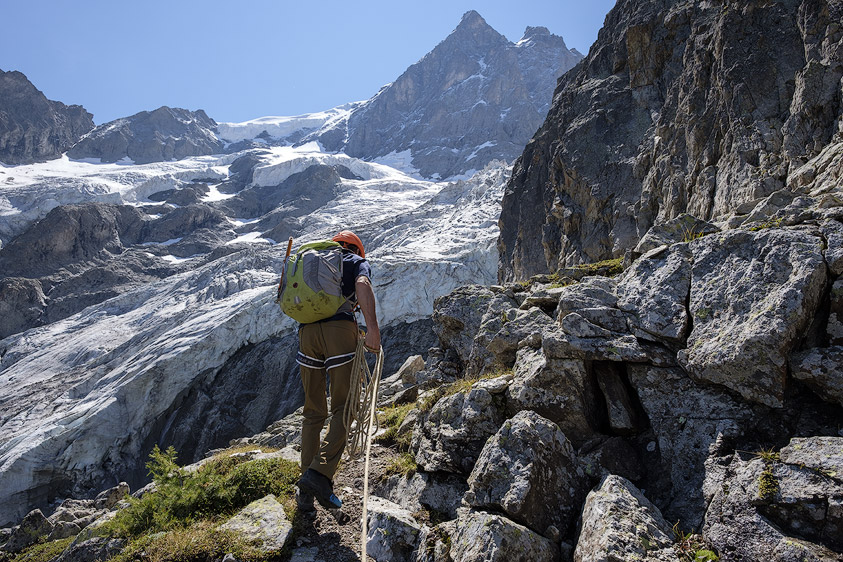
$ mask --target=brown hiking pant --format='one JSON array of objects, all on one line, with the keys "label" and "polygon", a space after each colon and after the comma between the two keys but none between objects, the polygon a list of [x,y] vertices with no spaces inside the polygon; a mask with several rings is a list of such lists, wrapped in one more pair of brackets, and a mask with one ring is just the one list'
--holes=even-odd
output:
[{"label": "brown hiking pant", "polygon": [[[303,472],[308,468],[312,468],[332,480],[345,447],[348,433],[344,424],[343,415],[350,387],[350,379],[354,355],[357,346],[358,330],[356,323],[349,320],[337,320],[303,325],[299,331],[300,346],[297,361],[300,366],[305,398],[301,442],[301,467]],[[328,414],[326,395],[326,372],[330,379],[331,419],[325,440],[320,444],[320,435]]]}]

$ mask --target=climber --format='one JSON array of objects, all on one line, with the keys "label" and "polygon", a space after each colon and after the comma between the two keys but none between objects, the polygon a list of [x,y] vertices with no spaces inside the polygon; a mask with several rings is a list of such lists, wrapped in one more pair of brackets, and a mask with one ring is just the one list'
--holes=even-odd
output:
[{"label": "climber", "polygon": [[[370,280],[371,272],[362,241],[352,231],[344,230],[332,238],[342,246],[342,294],[348,299],[333,317],[307,324],[301,324],[299,328],[299,351],[297,355],[305,396],[301,441],[301,465],[302,475],[298,483],[297,501],[300,509],[312,512],[314,498],[325,508],[340,508],[343,502],[334,494],[332,480],[345,447],[348,431],[343,420],[343,413],[349,392],[352,366],[359,334],[353,309],[358,303],[367,327],[364,344],[369,351],[375,352],[380,349],[380,334],[376,315],[374,294]],[[326,372],[330,380],[331,420],[325,440],[320,445],[320,434],[328,414],[326,395]]]}]

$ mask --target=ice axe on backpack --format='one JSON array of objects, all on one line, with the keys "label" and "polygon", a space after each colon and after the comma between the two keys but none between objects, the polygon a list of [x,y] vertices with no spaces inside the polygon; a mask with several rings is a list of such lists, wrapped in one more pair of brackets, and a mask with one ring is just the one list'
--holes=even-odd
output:
[{"label": "ice axe on backpack", "polygon": [[284,261],[282,268],[282,274],[279,283],[277,291],[276,303],[280,303],[282,291],[284,280],[286,274],[287,266],[291,252],[293,241],[293,237],[289,237],[288,244]]}]

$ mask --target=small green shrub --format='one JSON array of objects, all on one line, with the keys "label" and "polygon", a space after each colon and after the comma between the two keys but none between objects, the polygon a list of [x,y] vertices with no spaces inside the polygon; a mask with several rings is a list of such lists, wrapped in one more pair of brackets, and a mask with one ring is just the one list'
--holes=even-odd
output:
[{"label": "small green shrub", "polygon": [[116,517],[101,527],[100,534],[134,538],[146,534],[187,527],[204,520],[215,520],[232,514],[248,504],[269,494],[273,494],[284,504],[289,516],[294,513],[294,486],[300,472],[298,464],[279,458],[254,460],[250,461],[244,457],[217,456],[194,472],[183,471],[176,463],[176,451],[171,448],[163,452],[156,446],[151,455],[147,467],[158,488],[139,499],[129,498],[130,505],[118,512]]}]

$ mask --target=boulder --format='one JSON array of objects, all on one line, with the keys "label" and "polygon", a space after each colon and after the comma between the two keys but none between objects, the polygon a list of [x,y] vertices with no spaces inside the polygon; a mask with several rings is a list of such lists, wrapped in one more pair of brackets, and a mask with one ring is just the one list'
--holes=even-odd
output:
[{"label": "boulder", "polygon": [[669,344],[683,342],[686,337],[690,325],[686,305],[690,288],[691,274],[690,252],[687,244],[677,244],[658,254],[641,258],[625,271],[617,286],[618,308],[629,314],[628,323],[633,334],[640,338],[665,342]]},{"label": "boulder", "polygon": [[292,526],[285,513],[283,507],[272,494],[255,501],[244,508],[220,527],[220,529],[234,532],[255,543],[261,551],[267,554],[280,552],[292,532]]},{"label": "boulder", "polygon": [[471,354],[474,339],[480,327],[482,320],[496,294],[487,288],[475,285],[471,285],[458,288],[449,294],[438,298],[434,302],[434,329],[440,341],[440,345],[445,349],[454,349],[463,364],[467,363]]},{"label": "boulder", "polygon": [[674,551],[672,529],[660,512],[631,482],[619,476],[611,475],[604,478],[600,485],[588,494],[583,508],[581,529],[574,554],[574,562],[586,562],[639,560],[653,562],[678,562],[679,558]]},{"label": "boulder", "polygon": [[417,471],[410,475],[392,475],[384,481],[377,482],[372,488],[374,493],[389,500],[394,502],[410,512],[416,512],[425,508],[444,515],[449,519],[455,519],[457,515],[457,508],[460,504],[462,498],[468,488],[465,479],[457,475],[444,472],[429,472]]},{"label": "boulder", "polygon": [[487,439],[496,432],[504,420],[503,409],[490,391],[476,386],[466,393],[459,392],[439,400],[426,415],[421,416],[415,427],[412,444],[417,464],[426,471],[442,471],[469,474]]},{"label": "boulder", "polygon": [[368,500],[368,515],[367,554],[379,562],[409,562],[416,559],[413,555],[419,542],[422,526],[417,522],[409,511],[390,501],[376,496],[370,496]]},{"label": "boulder", "polygon": [[646,429],[646,423],[639,419],[633,390],[628,388],[624,381],[625,371],[620,363],[607,361],[594,361],[592,365],[592,371],[602,394],[606,407],[608,430],[615,435],[630,435]]},{"label": "boulder", "polygon": [[726,480],[717,488],[706,514],[703,535],[725,559],[762,559],[792,561],[841,560],[840,552],[843,547],[843,511],[841,505],[843,486],[836,477],[843,468],[843,457],[840,453],[843,437],[809,437],[794,439],[777,454],[771,453],[759,454],[745,460],[736,454],[729,466]]},{"label": "boulder", "polygon": [[2,547],[2,551],[13,554],[20,552],[28,547],[33,545],[41,539],[48,536],[53,531],[53,525],[43,514],[40,509],[35,509],[27,514],[21,522],[19,526],[15,527],[8,540]]},{"label": "boulder", "polygon": [[521,303],[519,308],[523,310],[528,310],[533,307],[537,307],[545,311],[552,311],[556,309],[558,305],[561,296],[565,290],[564,286],[555,287],[543,286],[539,286],[528,294]]},{"label": "boulder", "polygon": [[802,381],[824,400],[836,404],[843,405],[843,346],[838,345],[828,348],[815,348],[794,354],[791,358],[791,364],[792,376],[796,379]]},{"label": "boulder", "polygon": [[129,495],[130,491],[129,485],[125,482],[121,482],[116,486],[104,491],[97,495],[94,501],[95,508],[108,510],[113,508],[117,503]]},{"label": "boulder", "polygon": [[500,515],[478,511],[466,511],[457,519],[456,530],[451,538],[450,557],[456,562],[510,562],[516,560],[528,560],[532,562],[555,562],[559,556],[559,546],[554,542],[523,526]]},{"label": "boulder", "polygon": [[648,495],[662,510],[671,521],[679,520],[683,529],[700,528],[706,504],[703,494],[704,464],[718,438],[736,438],[743,435],[753,417],[752,408],[737,400],[729,393],[714,387],[697,384],[682,369],[629,365],[627,371],[629,379],[650,422],[655,439],[647,445],[644,461],[654,479],[648,487]]},{"label": "boulder", "polygon": [[94,560],[109,560],[121,552],[126,545],[125,539],[102,537],[85,538],[77,537],[68,548],[63,551],[59,557],[55,559],[55,562],[88,562]]},{"label": "boulder", "polygon": [[556,424],[529,410],[520,412],[505,423],[486,443],[468,479],[469,488],[464,497],[464,502],[475,508],[503,512],[511,519],[526,526],[544,536],[558,540],[558,533],[568,531],[576,518],[587,488],[586,478],[571,444]]},{"label": "boulder", "polygon": [[577,446],[594,437],[597,424],[598,410],[596,389],[589,376],[584,362],[577,359],[557,359],[547,357],[542,350],[522,349],[518,354],[512,381],[507,390],[506,396],[507,410],[511,416],[522,410],[532,410],[557,424],[568,439]]},{"label": "boulder", "polygon": [[553,319],[536,306],[526,310],[513,310],[503,313],[502,326],[486,345],[487,349],[494,355],[496,364],[506,368],[511,368],[515,361],[517,350],[522,347],[540,348],[541,344],[541,334],[546,329],[552,328],[554,324]]},{"label": "boulder", "polygon": [[415,355],[408,357],[396,373],[399,376],[400,380],[406,384],[416,384],[416,379],[414,375],[425,368],[425,363],[423,357],[420,355]]},{"label": "boulder", "polygon": [[688,348],[679,352],[678,361],[696,379],[726,386],[750,401],[774,407],[782,407],[787,371],[787,357],[812,320],[825,286],[826,270],[819,238],[798,231],[770,228],[758,232],[732,231],[696,240],[690,244],[693,262],[689,309],[693,317],[693,328],[687,342]]}]

